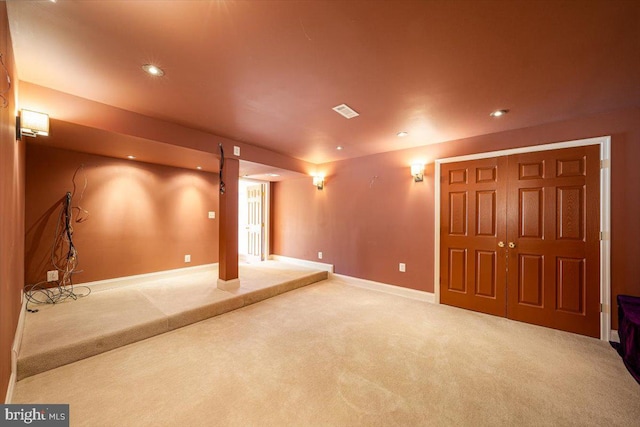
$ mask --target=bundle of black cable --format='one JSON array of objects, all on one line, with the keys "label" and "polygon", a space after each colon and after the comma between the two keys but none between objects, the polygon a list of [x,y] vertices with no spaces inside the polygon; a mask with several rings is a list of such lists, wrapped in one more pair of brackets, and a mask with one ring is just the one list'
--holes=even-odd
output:
[{"label": "bundle of black cable", "polygon": [[27,301],[27,311],[34,313],[39,310],[29,308],[29,304],[57,304],[69,299],[75,300],[90,295],[91,289],[82,285],[82,292],[78,292],[78,286],[74,290],[73,275],[77,273],[78,257],[78,252],[73,242],[73,228],[72,193],[68,191],[63,199],[62,206],[56,227],[51,253],[51,261],[60,278],[56,281],[44,281],[25,287],[25,297]]}]

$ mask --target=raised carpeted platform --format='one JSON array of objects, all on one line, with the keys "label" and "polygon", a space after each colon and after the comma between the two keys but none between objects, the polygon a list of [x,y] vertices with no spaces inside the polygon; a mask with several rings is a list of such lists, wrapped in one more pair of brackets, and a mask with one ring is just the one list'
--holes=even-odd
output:
[{"label": "raised carpeted platform", "polygon": [[53,305],[40,305],[38,313],[27,313],[20,352],[17,363],[17,376],[18,380],[160,334],[261,301],[303,286],[327,279],[329,273],[275,261],[269,261],[253,265],[240,265],[239,274],[241,285],[236,291],[224,291],[216,288],[218,273],[216,267],[205,271],[176,276],[165,279],[147,279],[132,285],[128,279],[126,285],[92,293],[88,297]]},{"label": "raised carpeted platform", "polygon": [[72,426],[219,426],[223,427],[268,426],[519,426],[639,426],[640,414],[640,389],[614,350],[604,341],[498,317],[350,286],[351,280],[335,278],[289,292],[262,302],[18,381],[11,404],[69,403]]}]

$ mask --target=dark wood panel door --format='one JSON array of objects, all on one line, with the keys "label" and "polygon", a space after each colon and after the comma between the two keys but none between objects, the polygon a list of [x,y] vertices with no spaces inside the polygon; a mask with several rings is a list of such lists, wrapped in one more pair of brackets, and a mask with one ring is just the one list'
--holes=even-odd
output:
[{"label": "dark wood panel door", "polygon": [[599,175],[599,145],[522,154],[456,163],[444,164],[441,169],[440,290],[440,301],[445,304],[595,337],[599,336],[600,310],[599,302],[600,284],[599,238],[600,206]]},{"label": "dark wood panel door", "polygon": [[506,269],[505,248],[500,248],[499,243],[506,241],[506,157],[501,157],[458,163],[443,164],[441,171],[441,222],[440,239],[441,302],[447,304],[501,316],[506,316]]},{"label": "dark wood panel door", "polygon": [[599,284],[600,280],[599,261],[599,146],[582,147],[509,156],[508,160],[507,233],[508,246],[507,317],[513,319],[595,337],[599,337]]}]

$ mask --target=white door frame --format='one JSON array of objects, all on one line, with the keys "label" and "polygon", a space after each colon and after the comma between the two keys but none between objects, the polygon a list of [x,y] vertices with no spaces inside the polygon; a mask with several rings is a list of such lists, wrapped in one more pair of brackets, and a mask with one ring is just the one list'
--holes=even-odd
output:
[{"label": "white door frame", "polygon": [[600,340],[609,341],[611,336],[611,309],[610,256],[611,244],[610,221],[611,208],[610,203],[611,161],[611,136],[602,136],[593,138],[518,148],[439,159],[435,159],[434,181],[435,185],[434,198],[435,236],[434,287],[435,303],[440,304],[440,199],[441,195],[440,170],[442,164],[524,153],[536,152],[591,145],[600,145],[600,229],[601,233],[600,244],[600,301],[601,305],[600,322]]},{"label": "white door frame", "polygon": [[263,211],[263,221],[264,225],[263,229],[262,250],[262,260],[268,260],[271,255],[269,251],[270,245],[270,228],[271,214],[270,209],[271,187],[271,182],[248,178],[241,177],[240,180],[248,183],[257,184],[263,184],[264,194],[262,209]]}]

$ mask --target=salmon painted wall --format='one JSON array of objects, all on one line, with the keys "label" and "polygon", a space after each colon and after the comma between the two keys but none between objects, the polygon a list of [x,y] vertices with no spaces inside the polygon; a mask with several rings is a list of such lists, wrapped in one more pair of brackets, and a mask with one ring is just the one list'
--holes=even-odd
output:
[{"label": "salmon painted wall", "polygon": [[24,224],[24,166],[25,152],[24,143],[15,139],[16,83],[14,57],[8,27],[8,22],[5,2],[0,2],[0,52],[12,83],[9,89],[4,69],[0,66],[0,90],[7,101],[7,105],[0,108],[0,403],[4,403],[11,373],[11,352],[21,307],[21,294],[24,271],[24,240],[23,236]]},{"label": "salmon painted wall", "polygon": [[[76,175],[76,189],[72,204],[80,206],[90,212],[85,222],[74,222],[74,242],[78,251],[80,273],[74,277],[74,284],[218,262],[218,219],[208,219],[207,211],[218,211],[218,178],[216,174],[86,154],[36,145],[37,141],[27,146],[26,165],[26,208],[25,284],[29,285],[46,279],[46,270],[51,270],[50,252],[55,229],[62,207],[62,201],[67,191],[73,192],[73,174],[83,165]],[[184,254],[191,254],[191,263],[184,263]],[[80,199],[86,176],[86,190]]]},{"label": "salmon painted wall", "polygon": [[[608,135],[612,136],[612,192],[611,196],[612,222],[611,276],[613,303],[613,327],[617,327],[617,308],[614,297],[618,294],[640,295],[640,263],[637,258],[640,248],[640,198],[638,194],[640,177],[640,107],[461,140],[326,164],[318,168],[326,174],[325,188],[321,191],[314,189],[310,178],[275,183],[273,194],[273,253],[308,260],[318,260],[316,252],[323,251],[323,262],[334,264],[336,273],[430,292],[434,292],[434,159]],[[424,182],[414,183],[410,175],[410,164],[419,158],[427,162]],[[406,273],[400,273],[397,266],[401,262],[406,264]]]}]

